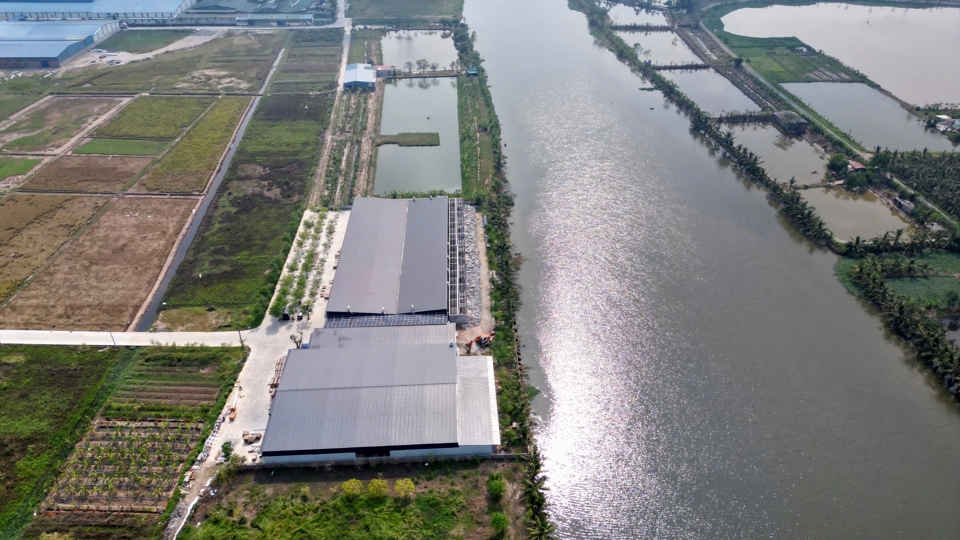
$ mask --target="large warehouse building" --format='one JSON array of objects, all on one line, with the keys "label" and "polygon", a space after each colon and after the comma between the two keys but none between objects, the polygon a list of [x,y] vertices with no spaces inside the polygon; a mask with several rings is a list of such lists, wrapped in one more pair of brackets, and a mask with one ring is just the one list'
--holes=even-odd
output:
[{"label": "large warehouse building", "polygon": [[485,455],[496,453],[500,441],[492,357],[457,355],[454,324],[426,326],[318,329],[311,336],[309,348],[290,350],[286,359],[261,447],[263,462],[268,464],[349,460],[368,457],[405,457]]},{"label": "large warehouse building", "polygon": [[0,18],[13,19],[20,17],[33,20],[71,20],[110,19],[142,24],[152,24],[165,20],[172,20],[195,4],[197,0],[85,0],[63,1],[43,1],[31,0],[11,1],[1,0],[0,5]]},{"label": "large warehouse building", "polygon": [[108,37],[119,29],[119,23],[114,21],[2,21],[0,25],[0,68],[57,68],[66,60]]},{"label": "large warehouse building", "polygon": [[335,280],[326,309],[326,327],[344,327],[467,323],[465,295],[463,228],[463,200],[444,197],[418,199],[357,198],[354,202],[342,248]]}]

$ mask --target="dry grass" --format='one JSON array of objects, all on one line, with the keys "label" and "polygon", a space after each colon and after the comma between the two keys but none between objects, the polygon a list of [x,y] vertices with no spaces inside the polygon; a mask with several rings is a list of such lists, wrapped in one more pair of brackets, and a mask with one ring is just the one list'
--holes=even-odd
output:
[{"label": "dry grass", "polygon": [[0,145],[6,151],[29,152],[49,152],[57,149],[118,104],[121,100],[114,98],[84,98],[58,97],[49,100],[0,131]]},{"label": "dry grass", "polygon": [[43,168],[23,185],[21,189],[41,191],[112,192],[118,192],[153,160],[149,157],[106,157],[62,156]]},{"label": "dry grass", "polygon": [[119,200],[0,313],[0,326],[19,329],[46,328],[81,330],[126,330],[150,292],[177,237],[196,204],[192,199],[165,200],[124,198]]},{"label": "dry grass", "polygon": [[36,194],[14,194],[0,202],[0,301],[34,273],[46,261],[110,199],[103,197],[89,197]]}]

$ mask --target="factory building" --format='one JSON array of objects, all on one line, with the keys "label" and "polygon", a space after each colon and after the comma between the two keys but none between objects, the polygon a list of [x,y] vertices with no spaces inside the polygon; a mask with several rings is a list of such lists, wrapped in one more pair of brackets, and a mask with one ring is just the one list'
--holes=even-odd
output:
[{"label": "factory building", "polygon": [[326,308],[326,328],[344,327],[414,325],[443,325],[449,322],[466,323],[468,319],[465,297],[463,222],[463,200],[454,198],[433,197],[415,199],[358,198],[354,202],[339,259],[337,272]]},{"label": "factory building", "polygon": [[343,85],[344,89],[356,88],[367,89],[375,89],[376,85],[376,70],[371,64],[351,64],[346,66],[346,68]]},{"label": "factory building", "polygon": [[498,450],[500,438],[492,357],[459,356],[454,342],[456,329],[453,324],[398,327],[318,329],[312,334],[308,348],[289,351],[271,408],[270,416],[261,447],[264,464],[321,462],[373,457],[408,458],[412,457],[490,455]]},{"label": "factory building", "polygon": [[4,21],[0,23],[0,68],[59,68],[63,62],[106,38],[119,30],[119,23],[115,21]]},{"label": "factory building", "polygon": [[108,19],[139,24],[156,24],[164,22],[170,22],[195,4],[197,0],[87,0],[65,1],[5,1],[0,1],[0,18],[7,19],[25,18],[31,20],[81,20]]}]

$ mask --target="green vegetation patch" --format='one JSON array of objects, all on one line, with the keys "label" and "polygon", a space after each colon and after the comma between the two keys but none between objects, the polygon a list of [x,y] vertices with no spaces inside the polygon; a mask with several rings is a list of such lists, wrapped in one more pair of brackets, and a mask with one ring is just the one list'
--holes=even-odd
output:
[{"label": "green vegetation patch", "polygon": [[136,156],[153,156],[158,155],[164,151],[170,143],[168,141],[146,140],[108,139],[93,139],[71,152],[75,154],[131,155]]},{"label": "green vegetation patch", "polygon": [[333,95],[303,95],[275,94],[264,98],[260,103],[235,155],[226,179],[220,188],[213,206],[202,224],[197,238],[191,246],[164,299],[167,308],[192,307],[243,308],[232,312],[239,317],[232,322],[236,327],[258,325],[266,311],[287,252],[292,244],[303,208],[302,202],[320,153],[319,139],[328,124],[333,100]]},{"label": "green vegetation patch", "polygon": [[137,54],[153,51],[167,46],[183,38],[193,34],[193,30],[151,30],[142,31],[126,30],[117,33],[98,45],[99,48],[110,51],[120,51]]},{"label": "green vegetation patch", "polygon": [[0,119],[4,119],[8,118],[12,115],[38,100],[41,97],[37,95],[4,95],[0,94]]},{"label": "green vegetation patch", "polygon": [[381,135],[377,137],[377,145],[384,145],[392,144],[409,147],[422,146],[440,146],[440,138],[439,133],[400,133],[395,135]]},{"label": "green vegetation patch", "polygon": [[381,30],[365,29],[353,31],[351,35],[350,49],[348,53],[348,64],[357,63],[366,63],[370,56],[368,53],[372,52],[372,47],[380,42],[384,33]]},{"label": "green vegetation patch", "polygon": [[217,165],[239,122],[249,103],[250,98],[229,97],[221,99],[200,121],[138,184],[135,189],[152,192],[197,192],[203,190]]},{"label": "green vegetation patch", "polygon": [[213,103],[214,99],[207,97],[187,97],[145,96],[140,97],[120,111],[109,123],[97,129],[95,135],[99,137],[153,139],[173,139],[177,137]]},{"label": "green vegetation patch", "polygon": [[382,19],[416,20],[421,19],[434,20],[442,18],[457,19],[462,15],[463,7],[463,0],[354,0],[347,5],[347,16],[354,19],[372,22]]},{"label": "green vegetation patch", "polygon": [[960,279],[953,277],[934,276],[930,277],[918,277],[892,278],[887,280],[888,285],[896,292],[907,296],[918,301],[923,304],[934,302],[945,305],[951,292],[955,295],[960,294]]},{"label": "green vegetation patch", "polygon": [[343,30],[339,28],[292,32],[288,39],[288,47],[281,64],[271,81],[271,91],[278,93],[302,93],[331,90],[336,87],[336,79],[341,58],[341,47],[343,39]]},{"label": "green vegetation patch", "polygon": [[40,159],[19,158],[5,157],[0,157],[0,180],[13,176],[23,175],[27,173],[41,161]]},{"label": "green vegetation patch", "polygon": [[[498,155],[499,123],[493,111],[493,107],[489,91],[486,87],[485,72],[476,77],[461,77],[457,83],[462,187],[464,198],[473,199],[491,186],[495,169],[494,165]],[[455,43],[470,40],[458,29],[454,35]],[[460,65],[474,65],[470,58],[461,54]]]},{"label": "green vegetation patch", "polygon": [[940,208],[955,218],[960,217],[960,153],[954,152],[933,154],[925,151],[895,152],[883,152],[874,159],[882,164],[881,168],[888,171],[909,187],[918,191]]},{"label": "green vegetation patch", "polygon": [[98,350],[84,347],[3,346],[0,350],[0,464],[0,538],[15,538],[62,462],[73,447],[105,398],[108,382],[117,375],[114,369],[123,360],[132,356],[129,352],[115,348]]}]

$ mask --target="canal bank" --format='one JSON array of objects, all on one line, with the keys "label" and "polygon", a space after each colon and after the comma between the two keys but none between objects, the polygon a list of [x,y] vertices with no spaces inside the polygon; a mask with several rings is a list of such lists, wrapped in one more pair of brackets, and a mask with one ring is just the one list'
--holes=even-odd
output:
[{"label": "canal bank", "polygon": [[[583,16],[554,0],[537,0],[521,4],[497,0],[466,3],[465,16],[477,34],[500,120],[515,201],[512,238],[525,259],[519,278],[524,292],[519,324],[532,382],[544,392],[535,402],[552,514],[562,538],[711,537],[849,538],[858,534],[873,538],[947,538],[958,524],[955,456],[960,447],[956,407],[894,337],[832,277],[833,255],[815,249],[782,223],[762,192],[718,164],[710,149],[689,135],[689,122],[655,92],[637,92],[638,79],[608,51],[595,46]],[[539,59],[536,65],[516,63],[519,56]]]}]

